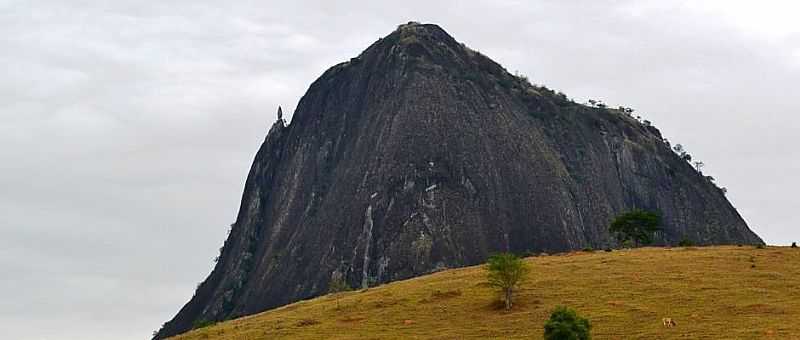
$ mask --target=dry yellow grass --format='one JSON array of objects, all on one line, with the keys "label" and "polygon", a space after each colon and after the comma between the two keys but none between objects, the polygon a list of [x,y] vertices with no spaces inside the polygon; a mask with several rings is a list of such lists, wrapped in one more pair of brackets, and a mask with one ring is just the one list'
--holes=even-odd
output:
[{"label": "dry yellow grass", "polygon": [[[189,332],[174,340],[215,339],[542,339],[544,322],[555,305],[567,305],[592,321],[594,339],[800,339],[800,250],[774,247],[763,249],[746,247],[654,248],[609,252],[580,252],[526,259],[531,268],[530,278],[519,291],[512,312],[503,311],[496,292],[485,284],[485,270],[483,266],[455,269],[359,291],[339,294],[339,310],[334,296],[325,296]],[[662,317],[672,317],[678,325],[667,329],[661,322]]]}]

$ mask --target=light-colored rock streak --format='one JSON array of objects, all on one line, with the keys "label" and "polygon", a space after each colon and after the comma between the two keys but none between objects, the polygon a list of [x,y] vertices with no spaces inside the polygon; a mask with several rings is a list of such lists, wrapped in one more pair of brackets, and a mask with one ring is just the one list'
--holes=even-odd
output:
[{"label": "light-colored rock streak", "polygon": [[370,247],[372,236],[373,223],[372,212],[372,207],[370,204],[367,208],[365,215],[365,220],[363,230],[365,236],[364,251],[364,255],[362,271],[362,281],[361,283],[362,289],[368,288],[369,283],[368,268],[370,259],[369,254]]}]

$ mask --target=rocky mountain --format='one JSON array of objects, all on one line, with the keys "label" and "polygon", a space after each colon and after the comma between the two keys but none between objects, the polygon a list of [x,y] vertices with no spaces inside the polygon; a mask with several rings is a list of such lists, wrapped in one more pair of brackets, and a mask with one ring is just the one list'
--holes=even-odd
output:
[{"label": "rocky mountain", "polygon": [[565,96],[511,74],[495,62],[460,43],[436,25],[408,23],[373,44],[360,55],[327,70],[304,94],[288,126],[282,118],[275,122],[255,158],[245,185],[239,214],[212,273],[198,288],[193,298],[155,336],[159,339],[191,329],[194,324],[246,315],[324,293],[331,278],[342,277],[353,287],[365,287],[448,268],[481,263],[491,252],[557,252],[588,247],[601,248],[616,244],[606,227],[615,215],[636,208],[658,211],[663,215],[663,231],[655,235],[658,244],[675,244],[684,239],[700,244],[761,244],[719,188],[672,151],[655,127],[642,123],[619,110],[575,104]]}]

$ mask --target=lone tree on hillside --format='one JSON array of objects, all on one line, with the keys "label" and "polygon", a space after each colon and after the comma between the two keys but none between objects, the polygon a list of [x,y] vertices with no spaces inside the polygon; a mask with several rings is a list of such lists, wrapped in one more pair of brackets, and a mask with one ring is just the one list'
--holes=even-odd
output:
[{"label": "lone tree on hillside", "polygon": [[591,335],[590,333],[591,325],[590,321],[577,315],[576,311],[563,306],[559,306],[553,311],[549,320],[545,323],[544,330],[544,340],[591,340]]},{"label": "lone tree on hillside", "polygon": [[609,227],[609,232],[615,234],[620,243],[624,245],[633,242],[634,246],[650,244],[652,241],[652,234],[660,229],[661,219],[660,214],[639,209],[635,209],[629,212],[624,213],[616,217],[611,223]]},{"label": "lone tree on hillside", "polygon": [[344,279],[343,275],[339,274],[340,275],[334,275],[329,283],[328,288],[328,294],[334,294],[336,301],[336,307],[337,311],[340,307],[339,302],[339,293],[353,290],[352,288]]},{"label": "lone tree on hillside", "polygon": [[509,253],[504,253],[491,256],[488,260],[488,283],[492,286],[500,289],[503,295],[505,304],[505,309],[510,310],[513,304],[512,300],[514,291],[525,278],[528,273],[528,269],[524,261],[517,256]]}]

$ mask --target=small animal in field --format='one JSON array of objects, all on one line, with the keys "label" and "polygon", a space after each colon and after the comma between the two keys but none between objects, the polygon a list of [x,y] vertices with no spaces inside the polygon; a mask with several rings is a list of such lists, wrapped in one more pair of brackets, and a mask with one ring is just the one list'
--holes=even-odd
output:
[{"label": "small animal in field", "polygon": [[670,328],[675,326],[677,325],[675,321],[671,318],[662,318],[662,324],[666,327]]}]

